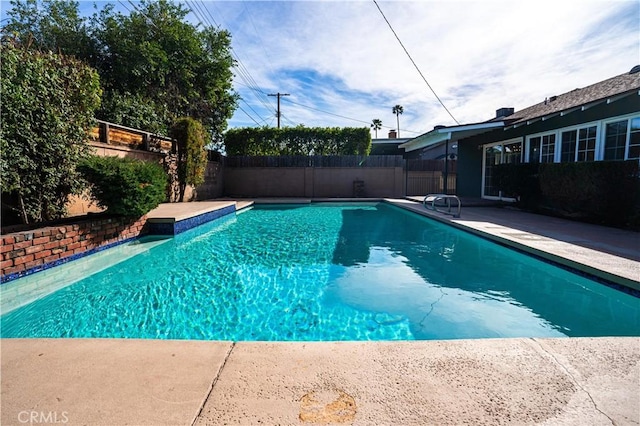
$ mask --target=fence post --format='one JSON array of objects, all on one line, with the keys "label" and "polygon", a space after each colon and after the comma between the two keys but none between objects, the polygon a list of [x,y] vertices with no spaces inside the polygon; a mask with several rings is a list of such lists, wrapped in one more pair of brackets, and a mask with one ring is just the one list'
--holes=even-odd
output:
[{"label": "fence post", "polygon": [[150,134],[148,133],[143,133],[143,142],[145,151],[149,151],[150,143]]},{"label": "fence post", "polygon": [[102,142],[106,144],[109,144],[109,127],[108,123],[102,121],[99,125],[99,136],[100,142]]}]

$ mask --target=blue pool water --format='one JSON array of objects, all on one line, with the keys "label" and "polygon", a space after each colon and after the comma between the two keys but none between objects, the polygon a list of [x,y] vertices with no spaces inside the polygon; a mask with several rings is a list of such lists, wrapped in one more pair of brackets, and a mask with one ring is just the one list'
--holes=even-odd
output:
[{"label": "blue pool water", "polygon": [[[115,264],[102,265],[101,270],[0,317],[2,337],[106,337],[223,340],[286,340],[307,341],[581,336],[640,335],[640,299],[432,220],[381,203],[377,204],[262,206],[206,224],[159,243],[137,242],[138,253]],[[85,274],[74,270],[73,261],[65,275]]]}]

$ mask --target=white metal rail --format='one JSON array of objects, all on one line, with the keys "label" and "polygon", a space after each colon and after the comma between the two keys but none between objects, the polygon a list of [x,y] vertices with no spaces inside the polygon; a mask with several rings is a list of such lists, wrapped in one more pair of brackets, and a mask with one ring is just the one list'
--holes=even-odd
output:
[{"label": "white metal rail", "polygon": [[[443,194],[428,194],[423,201],[423,207],[436,211],[440,213],[452,215],[455,218],[459,218],[461,213],[461,204],[460,200],[457,196],[453,195]],[[456,213],[452,212],[451,200],[455,200],[457,203]],[[446,202],[446,207],[435,204],[440,202]]]}]

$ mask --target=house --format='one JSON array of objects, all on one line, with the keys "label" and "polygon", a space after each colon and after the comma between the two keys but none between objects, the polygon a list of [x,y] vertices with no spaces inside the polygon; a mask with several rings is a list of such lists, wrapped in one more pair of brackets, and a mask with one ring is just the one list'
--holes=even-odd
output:
[{"label": "house", "polygon": [[589,86],[547,98],[537,104],[519,111],[509,108],[498,109],[494,118],[484,122],[450,126],[438,126],[431,131],[410,140],[400,146],[410,156],[411,152],[420,151],[430,147],[444,145],[446,149],[454,145],[458,147],[457,196],[510,200],[507,194],[502,194],[493,182],[492,175],[496,165],[504,163],[537,162],[567,162],[640,159],[640,66],[635,66],[630,72],[616,76]]},{"label": "house", "polygon": [[398,147],[407,141],[411,138],[397,138],[397,134],[395,130],[390,130],[388,134],[388,138],[376,138],[372,139],[370,155],[404,155],[404,149]]}]

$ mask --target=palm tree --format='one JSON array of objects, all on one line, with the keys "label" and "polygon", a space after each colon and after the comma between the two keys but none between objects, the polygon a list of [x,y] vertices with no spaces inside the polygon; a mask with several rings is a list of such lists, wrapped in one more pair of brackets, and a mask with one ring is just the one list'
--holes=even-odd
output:
[{"label": "palm tree", "polygon": [[381,129],[382,127],[382,121],[379,119],[373,119],[371,124],[370,127],[374,129],[376,140],[377,138],[377,131]]},{"label": "palm tree", "polygon": [[403,106],[399,105],[395,105],[392,109],[392,111],[395,115],[396,113],[397,121],[397,126],[398,130],[397,134],[397,138],[400,138],[399,119],[399,115],[402,114],[403,114]]}]

